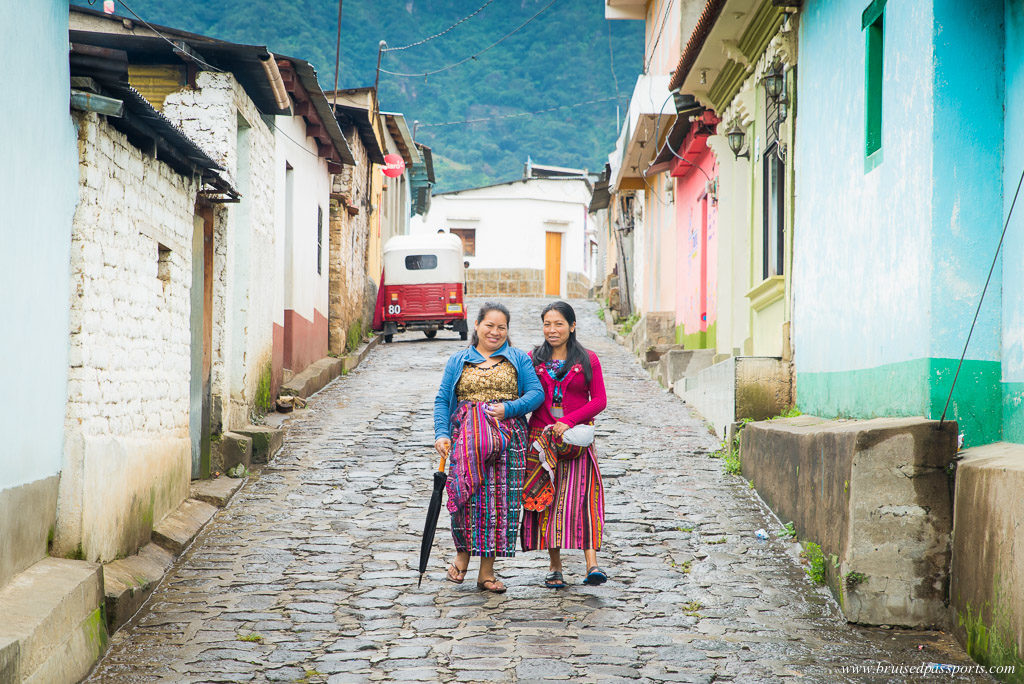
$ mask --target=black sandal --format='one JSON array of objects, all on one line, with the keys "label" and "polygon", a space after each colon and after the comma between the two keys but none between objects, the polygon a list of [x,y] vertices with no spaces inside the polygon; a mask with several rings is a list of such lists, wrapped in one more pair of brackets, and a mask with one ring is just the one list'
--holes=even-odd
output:
[{"label": "black sandal", "polygon": [[544,586],[548,588],[558,589],[566,586],[563,576],[562,571],[552,571],[545,577]]},{"label": "black sandal", "polygon": [[587,577],[584,579],[583,584],[591,586],[595,586],[600,585],[606,582],[608,578],[605,572],[597,566],[589,568]]}]

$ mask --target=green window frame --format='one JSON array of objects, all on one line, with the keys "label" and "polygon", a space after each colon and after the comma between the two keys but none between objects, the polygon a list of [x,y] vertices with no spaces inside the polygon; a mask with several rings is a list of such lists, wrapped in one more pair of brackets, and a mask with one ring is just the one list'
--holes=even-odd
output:
[{"label": "green window frame", "polygon": [[[865,157],[870,158],[881,153],[882,143],[883,101],[883,79],[885,19],[885,8],[886,0],[874,0],[862,13],[862,28],[865,32],[866,47],[865,52]],[[869,165],[868,170],[874,166]]]}]

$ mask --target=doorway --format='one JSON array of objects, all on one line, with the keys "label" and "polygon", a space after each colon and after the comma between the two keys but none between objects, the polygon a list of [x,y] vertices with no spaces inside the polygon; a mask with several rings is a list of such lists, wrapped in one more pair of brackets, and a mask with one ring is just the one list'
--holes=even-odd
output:
[{"label": "doorway", "polygon": [[546,231],[545,287],[544,295],[560,296],[561,272],[561,254],[562,234],[558,232]]},{"label": "doorway", "polygon": [[191,444],[191,477],[196,480],[210,477],[211,420],[212,317],[213,273],[213,211],[210,206],[199,207],[195,216],[192,246],[192,282],[190,308],[190,354],[191,358],[189,431]]}]

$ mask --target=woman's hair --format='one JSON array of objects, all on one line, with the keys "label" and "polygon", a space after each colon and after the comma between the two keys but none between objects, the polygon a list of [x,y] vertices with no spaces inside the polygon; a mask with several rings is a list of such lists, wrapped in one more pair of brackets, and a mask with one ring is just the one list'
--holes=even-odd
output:
[{"label": "woman's hair", "polygon": [[[490,311],[497,311],[503,314],[506,319],[506,325],[510,327],[511,316],[509,310],[503,304],[495,302],[486,302],[481,306],[476,319],[476,324],[479,325]],[[471,339],[471,346],[475,347],[479,342],[478,335],[474,327]],[[511,345],[511,339],[507,338],[508,345]]]},{"label": "woman's hair", "polygon": [[[560,381],[572,367],[577,364],[581,365],[587,382],[592,380],[592,369],[588,351],[577,341],[575,329],[569,333],[567,344],[567,353],[565,363],[556,376]],[[541,314],[542,323],[546,314],[551,311],[555,311],[562,315],[571,327],[576,321],[576,315],[573,308],[567,303],[563,301],[555,301],[546,306]],[[553,350],[549,342],[545,339],[541,344],[533,349],[533,363],[536,368],[550,360]]]}]

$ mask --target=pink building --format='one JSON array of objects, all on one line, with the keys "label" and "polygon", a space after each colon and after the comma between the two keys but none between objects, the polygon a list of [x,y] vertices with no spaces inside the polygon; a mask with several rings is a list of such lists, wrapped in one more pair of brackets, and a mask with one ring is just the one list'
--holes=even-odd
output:
[{"label": "pink building", "polygon": [[717,192],[717,161],[714,153],[707,145],[708,136],[714,135],[719,119],[709,110],[680,122],[689,128],[677,149],[670,171],[675,180],[676,242],[676,295],[675,299],[676,341],[691,349],[715,348],[717,309],[717,233],[718,215]]}]

